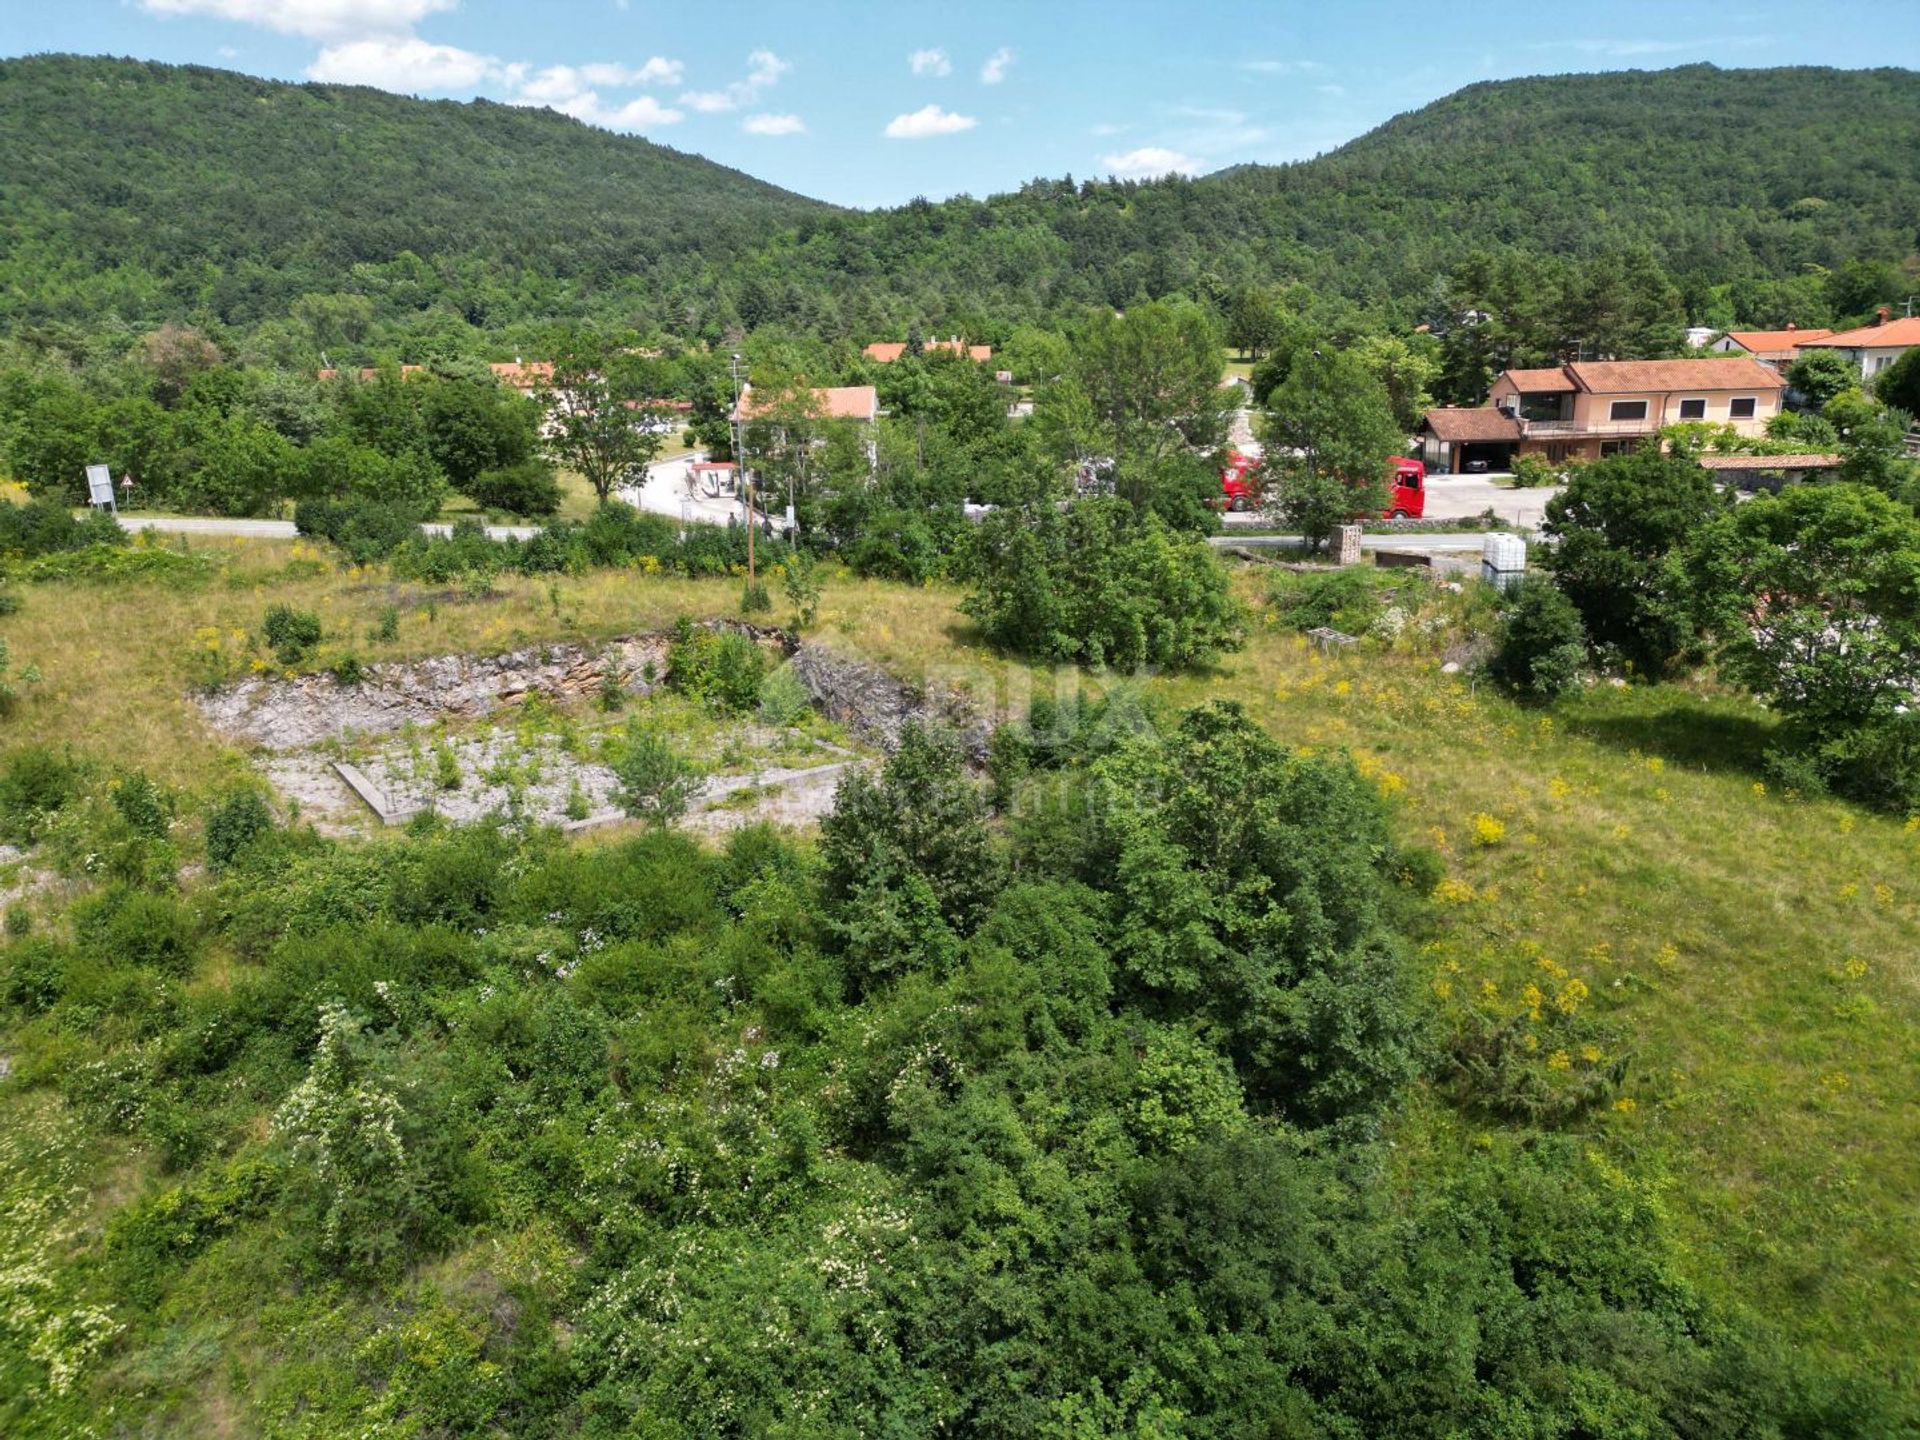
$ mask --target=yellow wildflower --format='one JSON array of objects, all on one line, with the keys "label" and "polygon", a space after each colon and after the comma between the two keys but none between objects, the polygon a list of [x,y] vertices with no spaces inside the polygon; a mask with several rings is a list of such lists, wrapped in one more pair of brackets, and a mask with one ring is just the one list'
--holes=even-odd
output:
[{"label": "yellow wildflower", "polygon": [[1563,1049],[1556,1049],[1548,1057],[1546,1062],[1549,1069],[1558,1071],[1569,1069],[1571,1062],[1568,1052]]},{"label": "yellow wildflower", "polygon": [[1631,1097],[1622,1096],[1614,1102],[1613,1109],[1622,1114],[1632,1114],[1637,1108],[1636,1101]]},{"label": "yellow wildflower", "polygon": [[1504,822],[1489,814],[1482,812],[1473,816],[1472,825],[1474,844],[1483,847],[1491,847],[1499,845],[1505,839],[1506,829]]}]

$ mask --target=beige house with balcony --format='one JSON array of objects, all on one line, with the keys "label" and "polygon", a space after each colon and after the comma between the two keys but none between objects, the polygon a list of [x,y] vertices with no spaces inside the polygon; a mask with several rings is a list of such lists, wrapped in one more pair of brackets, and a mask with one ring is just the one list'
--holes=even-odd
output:
[{"label": "beige house with balcony", "polygon": [[1779,408],[1785,382],[1775,370],[1749,357],[1701,359],[1577,362],[1549,368],[1506,371],[1493,383],[1487,405],[1476,410],[1430,411],[1421,426],[1422,449],[1429,468],[1444,472],[1509,469],[1516,456],[1536,453],[1551,462],[1594,459],[1628,450],[1668,425],[1692,422],[1731,426],[1742,435],[1760,435]]}]

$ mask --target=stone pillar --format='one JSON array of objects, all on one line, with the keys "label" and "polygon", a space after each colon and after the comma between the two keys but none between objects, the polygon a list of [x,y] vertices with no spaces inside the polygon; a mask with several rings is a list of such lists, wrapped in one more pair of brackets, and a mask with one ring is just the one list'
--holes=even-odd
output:
[{"label": "stone pillar", "polygon": [[1342,566],[1358,565],[1361,560],[1361,543],[1362,527],[1358,524],[1334,526],[1331,538],[1331,547],[1335,563]]}]

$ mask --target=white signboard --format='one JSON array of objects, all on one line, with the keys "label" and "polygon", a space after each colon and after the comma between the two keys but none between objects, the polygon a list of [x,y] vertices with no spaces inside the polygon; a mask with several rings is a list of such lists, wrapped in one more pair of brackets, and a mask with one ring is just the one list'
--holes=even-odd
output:
[{"label": "white signboard", "polygon": [[94,464],[87,467],[87,474],[90,503],[95,506],[112,505],[114,500],[112,476],[109,465]]}]

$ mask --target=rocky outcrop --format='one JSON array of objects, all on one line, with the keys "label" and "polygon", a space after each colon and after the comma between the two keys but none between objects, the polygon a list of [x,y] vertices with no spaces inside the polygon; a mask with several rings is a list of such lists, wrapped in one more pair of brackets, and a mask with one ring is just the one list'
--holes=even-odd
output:
[{"label": "rocky outcrop", "polygon": [[667,637],[651,634],[599,645],[554,644],[491,656],[451,655],[410,662],[384,662],[368,666],[364,679],[348,685],[325,673],[283,678],[256,677],[194,698],[201,712],[214,729],[272,750],[299,749],[349,734],[372,735],[391,733],[410,723],[426,726],[446,717],[478,717],[537,692],[563,702],[597,694],[610,672],[628,694],[646,694],[663,681],[666,669]]},{"label": "rocky outcrop", "polygon": [[912,684],[873,664],[808,640],[797,645],[789,664],[823,714],[846,725],[856,737],[890,751],[898,745],[901,728],[912,719],[950,726],[957,732],[971,761],[984,764],[993,723],[962,697],[945,689]]}]

